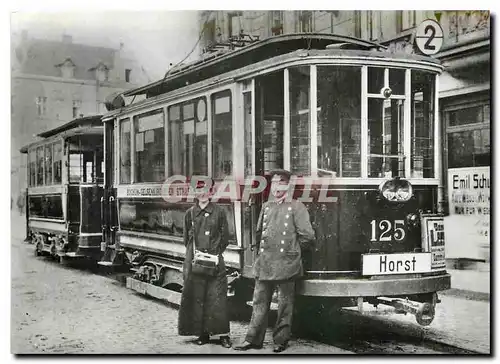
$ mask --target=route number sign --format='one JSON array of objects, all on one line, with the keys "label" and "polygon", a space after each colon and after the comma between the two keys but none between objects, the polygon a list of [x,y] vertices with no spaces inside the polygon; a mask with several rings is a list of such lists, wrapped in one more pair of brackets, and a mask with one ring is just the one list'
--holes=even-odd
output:
[{"label": "route number sign", "polygon": [[438,22],[432,19],[425,20],[417,27],[415,39],[416,39],[416,44],[418,48],[423,54],[428,55],[433,55],[439,52],[443,44],[443,32],[442,28]]}]

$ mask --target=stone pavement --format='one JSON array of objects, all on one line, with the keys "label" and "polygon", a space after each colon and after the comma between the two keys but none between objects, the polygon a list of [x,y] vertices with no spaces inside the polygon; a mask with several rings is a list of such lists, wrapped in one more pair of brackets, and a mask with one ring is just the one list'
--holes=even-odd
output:
[{"label": "stone pavement", "polygon": [[[177,309],[160,302],[146,298],[126,289],[117,281],[107,277],[94,274],[88,271],[59,265],[47,258],[37,258],[32,254],[33,246],[12,238],[11,251],[12,255],[11,336],[11,352],[18,354],[62,353],[109,354],[241,354],[231,349],[224,349],[215,342],[201,347],[193,343],[193,337],[178,337],[177,332]],[[350,352],[336,347],[306,340],[293,340],[285,354],[345,354]],[[231,333],[233,340],[242,338],[246,334],[247,322],[231,321]],[[272,343],[271,330],[267,331],[264,350],[247,350],[246,354],[272,354]]]},{"label": "stone pavement", "polygon": [[[228,353],[228,350],[214,344],[199,347],[191,342],[192,338],[177,337],[177,310],[160,302],[146,298],[126,289],[117,281],[88,271],[59,265],[47,259],[34,258],[33,245],[22,243],[24,236],[22,217],[18,216],[13,218],[18,228],[12,229],[11,260],[12,264],[11,327],[11,352],[16,353],[106,353],[112,354],[173,353]],[[413,316],[394,315],[380,305],[378,309],[366,306],[365,314],[377,319],[393,321],[395,329],[412,331],[424,338],[432,339],[483,353],[490,353],[490,300],[476,300],[466,299],[447,294],[440,294],[441,303],[436,307],[436,318],[429,327],[421,327],[416,324]],[[348,353],[336,347],[306,340],[292,341],[290,348],[284,353]],[[452,286],[457,287],[457,282],[463,282],[465,288],[479,289],[478,279],[453,279],[460,274],[471,275],[471,271],[452,272]],[[244,336],[248,323],[234,320],[230,323],[233,341]],[[271,353],[270,329],[266,335],[265,350],[248,350],[248,354]],[[239,353],[231,350],[230,354]]]}]

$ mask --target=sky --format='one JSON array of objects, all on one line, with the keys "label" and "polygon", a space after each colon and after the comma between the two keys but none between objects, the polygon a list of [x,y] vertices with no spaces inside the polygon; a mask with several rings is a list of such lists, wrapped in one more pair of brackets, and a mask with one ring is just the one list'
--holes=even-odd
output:
[{"label": "sky", "polygon": [[[79,43],[116,48],[123,42],[126,50],[132,53],[145,69],[151,80],[156,80],[162,77],[171,63],[175,64],[180,61],[192,50],[198,39],[199,35],[198,15],[196,10],[186,11],[113,11],[100,12],[33,12],[19,11],[11,14],[11,33],[27,30],[29,37],[42,39],[59,40],[63,34],[71,35],[74,43]],[[198,58],[199,53],[196,49],[186,61]]]}]

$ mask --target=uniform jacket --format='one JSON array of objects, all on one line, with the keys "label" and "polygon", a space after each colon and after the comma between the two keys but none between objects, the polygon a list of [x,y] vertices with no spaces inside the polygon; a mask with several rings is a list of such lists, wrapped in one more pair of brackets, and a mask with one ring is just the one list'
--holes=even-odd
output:
[{"label": "uniform jacket", "polygon": [[[200,335],[204,332],[214,335],[229,333],[229,323],[227,303],[227,281],[225,264],[222,255],[229,242],[228,226],[225,212],[221,207],[210,202],[203,210],[196,204],[187,211],[184,221],[184,243],[186,247],[186,256],[183,267],[184,283],[182,292],[178,323],[178,331],[180,335]],[[193,246],[193,232],[196,239],[196,249],[210,254],[219,255],[218,274],[215,278],[192,274]],[[194,226],[192,226],[191,210],[193,211],[194,219]]]},{"label": "uniform jacket", "polygon": [[300,277],[303,273],[301,250],[314,246],[315,235],[310,220],[308,211],[302,202],[295,200],[289,202],[285,201],[278,202],[274,201],[269,201],[263,204],[257,224],[257,258],[254,265],[254,275],[256,279],[273,281],[278,280],[287,280]]}]

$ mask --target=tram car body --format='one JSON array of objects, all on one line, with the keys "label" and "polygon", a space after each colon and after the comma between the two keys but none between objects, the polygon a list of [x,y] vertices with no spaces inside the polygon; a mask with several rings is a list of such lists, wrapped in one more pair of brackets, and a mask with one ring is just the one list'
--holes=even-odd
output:
[{"label": "tram car body", "polygon": [[450,288],[450,276],[445,271],[443,221],[439,208],[443,200],[440,130],[437,93],[438,78],[443,69],[437,60],[417,55],[390,53],[378,44],[348,37],[324,34],[294,34],[269,38],[177,70],[163,80],[128,92],[126,96],[145,96],[144,100],[110,112],[104,116],[106,148],[106,192],[111,213],[107,227],[106,258],[101,264],[112,265],[114,259],[128,260],[137,274],[126,283],[130,288],[157,297],[178,301],[182,283],[182,264],[185,254],[183,242],[183,216],[193,201],[186,197],[188,186],[179,176],[207,175],[213,178],[222,192],[230,180],[238,185],[238,194],[225,194],[218,203],[226,209],[231,239],[225,257],[230,283],[235,295],[251,301],[252,267],[259,250],[256,234],[256,223],[266,191],[246,199],[244,191],[252,188],[251,176],[267,176],[272,169],[283,168],[291,171],[299,180],[294,192],[307,206],[316,235],[315,249],[303,252],[305,275],[298,283],[297,293],[304,297],[340,304],[383,303],[396,307],[399,312],[414,312],[420,324],[432,322],[438,291]]},{"label": "tram car body", "polygon": [[101,200],[103,196],[103,158],[104,154],[103,139],[103,127],[100,115],[78,118],[58,127],[40,134],[41,140],[22,148],[21,152],[27,154],[28,162],[27,215],[27,239],[35,245],[35,255],[50,255],[58,259],[89,258],[98,261],[101,257],[102,226],[101,221]]}]

